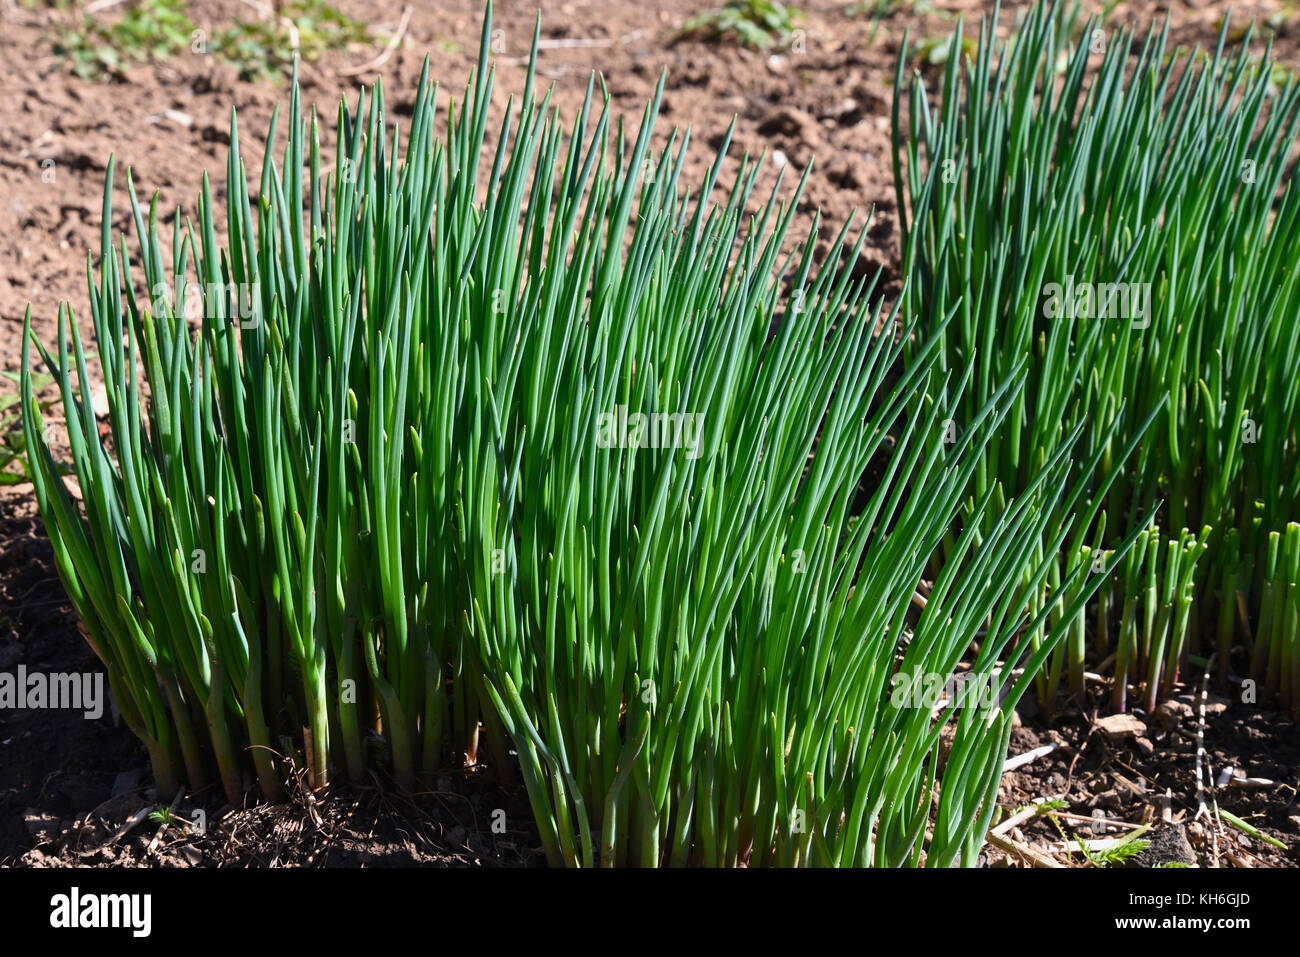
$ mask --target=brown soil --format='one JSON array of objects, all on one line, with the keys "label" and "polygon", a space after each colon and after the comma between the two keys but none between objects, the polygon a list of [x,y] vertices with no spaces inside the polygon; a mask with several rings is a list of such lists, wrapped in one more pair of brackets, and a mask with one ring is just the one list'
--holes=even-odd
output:
[{"label": "brown soil", "polygon": [[[1152,852],[1187,841],[1193,857],[1181,861],[1176,854],[1150,855],[1134,863],[1151,866],[1172,861],[1210,866],[1217,850],[1220,867],[1294,867],[1300,865],[1300,813],[1296,785],[1300,778],[1300,739],[1290,718],[1226,697],[1230,689],[1210,689],[1205,712],[1206,787],[1216,784],[1225,768],[1257,783],[1246,786],[1239,782],[1205,791],[1206,805],[1230,812],[1286,846],[1282,850],[1226,824],[1214,826],[1204,814],[1197,819],[1196,737],[1198,688],[1188,687],[1150,716],[1135,710],[1132,728],[1107,728],[1108,702],[1099,687],[1083,710],[1076,703],[1049,725],[1030,701],[1021,702],[1022,724],[1013,731],[1009,759],[1052,744],[1057,749],[1003,776],[998,803],[1008,811],[1049,800],[1063,802],[1062,812],[1088,818],[1096,815],[1125,825],[1094,829],[1087,820],[1036,816],[1010,833],[1013,840],[1044,855],[1071,860],[1059,847],[1067,839],[1120,838],[1132,833],[1134,825],[1151,825],[1138,839],[1150,841]],[[1016,852],[989,847],[985,853],[992,866],[1025,866],[1025,857]],[[1087,863],[1077,852],[1071,862]]]},{"label": "brown soil", "polygon": [[[882,15],[847,14],[848,0],[804,2],[802,52],[762,53],[680,36],[680,25],[712,0],[572,0],[542,4],[541,79],[555,84],[555,103],[572,117],[593,69],[605,75],[616,111],[634,126],[663,69],[668,71],[660,128],[691,125],[696,145],[687,163],[686,181],[701,179],[733,114],[739,118],[731,154],[766,152],[797,175],[815,155],[818,163],[799,211],[806,226],[817,209],[828,231],[836,231],[853,210],[875,210],[864,255],[886,270],[885,294],[896,292],[897,222],[890,159],[889,113],[895,62],[905,28],[916,38],[948,34],[955,12],[975,17],[987,7],[977,0],[944,0]],[[286,94],[282,84],[240,82],[233,69],[199,53],[133,67],[113,82],[87,82],[73,76],[51,53],[53,25],[72,22],[73,12],[0,0],[0,370],[18,370],[23,312],[30,302],[37,334],[50,343],[62,300],[86,321],[85,256],[99,245],[101,189],[108,155],[117,154],[116,231],[127,227],[124,173],[130,167],[142,199],[158,190],[161,208],[192,216],[203,170],[209,170],[220,198],[230,111],[237,107],[246,141],[255,141]],[[207,837],[186,836],[173,824],[149,850],[160,825],[148,817],[109,848],[104,842],[142,807],[170,802],[148,791],[145,752],[123,728],[65,713],[0,711],[0,863],[323,864],[327,863],[522,864],[538,859],[525,805],[481,775],[449,775],[436,793],[401,802],[386,789],[340,788],[328,798],[273,807],[210,808]],[[1137,822],[1169,788],[1175,824],[1196,810],[1193,760],[1184,724],[1137,741],[1112,742],[1082,715],[1049,728],[1031,718],[1016,734],[1012,754],[1058,739],[1061,749],[1006,777],[1000,799],[1009,808],[1061,793],[1078,814],[1101,808],[1111,817]],[[331,117],[339,98],[381,75],[392,109],[407,115],[424,56],[446,92],[459,92],[473,64],[480,26],[480,4],[451,0],[416,5],[403,41],[379,71],[350,77],[342,71],[373,59],[402,16],[402,0],[335,0],[339,9],[368,23],[378,38],[373,46],[329,53],[301,68],[303,99]],[[26,485],[0,490],[0,671],[20,663],[50,671],[82,671],[97,665],[76,629]],[[1223,863],[1297,864],[1295,787],[1300,763],[1293,724],[1250,709],[1231,708],[1211,720],[1206,736],[1216,771],[1227,763],[1276,782],[1272,789],[1222,792],[1220,804],[1288,843],[1284,854],[1234,832],[1219,835]],[[1225,4],[1120,3],[1112,19],[1140,24],[1169,13],[1178,43],[1213,43]],[[505,53],[497,57],[499,102],[520,89],[537,3],[497,3]],[[189,15],[208,31],[254,15],[240,0],[192,0]],[[1300,66],[1300,25],[1283,25],[1274,52],[1289,66]],[[1044,849],[1059,836],[1045,819],[1037,819],[1016,837]],[[1269,16],[1283,3],[1239,3],[1235,17]],[[487,822],[496,807],[507,808],[507,832],[496,835]],[[1142,792],[1116,788],[1117,775],[1145,785]],[[259,174],[260,155],[249,150],[250,178]],[[187,819],[196,805],[183,802],[176,813]]]},{"label": "brown soil", "polygon": [[22,817],[31,845],[13,864],[35,867],[387,867],[529,867],[545,863],[523,794],[495,786],[486,771],[447,773],[436,782],[436,789],[403,798],[386,782],[364,787],[344,783],[316,796],[299,784],[290,799],[280,804],[252,803],[242,807],[205,806],[188,798],[170,804],[141,784],[145,770],[137,768],[118,776],[108,799],[70,821],[32,808]]}]

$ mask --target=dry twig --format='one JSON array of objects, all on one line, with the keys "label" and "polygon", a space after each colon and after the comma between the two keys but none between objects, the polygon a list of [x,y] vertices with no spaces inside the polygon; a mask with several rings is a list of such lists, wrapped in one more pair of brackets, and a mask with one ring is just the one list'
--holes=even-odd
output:
[{"label": "dry twig", "polygon": [[404,9],[396,30],[382,51],[371,60],[358,66],[341,68],[337,71],[340,76],[355,76],[375,71],[385,63],[400,44],[408,28],[413,10],[412,6],[407,5]]}]

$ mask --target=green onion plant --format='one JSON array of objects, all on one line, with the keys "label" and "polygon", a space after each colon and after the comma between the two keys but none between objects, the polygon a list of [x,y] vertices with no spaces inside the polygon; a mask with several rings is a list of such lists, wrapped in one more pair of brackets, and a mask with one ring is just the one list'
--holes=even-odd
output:
[{"label": "green onion plant", "polygon": [[[780,181],[756,214],[746,214],[761,167],[746,161],[717,202],[712,201],[727,141],[701,189],[680,188],[686,138],[652,151],[657,94],[634,137],[610,137],[608,104],[591,116],[591,92],[567,138],[540,110],[520,112],[521,147],[541,157],[522,221],[524,275],[509,252],[504,313],[478,337],[481,423],[466,450],[463,499],[469,591],[465,630],[475,636],[485,687],[513,743],[548,858],[567,865],[750,864],[880,865],[973,863],[992,812],[1014,705],[1066,629],[1026,610],[1053,563],[1026,550],[1026,542],[1061,543],[1095,525],[1096,511],[1073,518],[1084,487],[1068,487],[1071,442],[1064,441],[1017,500],[1007,501],[996,488],[969,502],[964,492],[988,445],[999,440],[1026,373],[1012,368],[951,448],[926,441],[954,411],[952,399],[922,400],[940,382],[938,333],[917,344],[906,367],[900,361],[915,329],[895,336],[870,278],[813,266],[816,230],[786,246],[798,197],[779,203]],[[959,697],[920,703],[898,688],[937,678],[946,683],[977,639],[972,680],[996,687],[980,709]],[[1075,615],[1104,578],[1081,567],[1061,582]],[[954,539],[918,619],[909,618],[931,558],[946,535]],[[826,260],[856,262],[863,236],[850,246],[847,225]],[[522,195],[527,172],[507,162],[500,180],[506,195]],[[512,208],[500,228],[513,230],[520,211]],[[953,735],[942,771],[944,731]]]},{"label": "green onion plant", "polygon": [[[124,719],[147,745],[161,789],[169,794],[183,767],[191,787],[202,787],[214,765],[232,802],[244,792],[244,767],[252,765],[267,797],[282,793],[276,756],[296,758],[319,785],[334,765],[361,779],[369,745],[382,746],[403,787],[448,757],[476,760],[481,716],[478,669],[460,633],[461,581],[456,568],[454,441],[477,416],[466,414],[469,326],[490,314],[485,272],[506,268],[510,258],[483,240],[495,208],[478,205],[476,176],[487,114],[489,76],[481,68],[442,142],[433,133],[436,90],[422,77],[403,152],[401,129],[386,122],[382,87],[339,109],[336,154],[327,160],[316,115],[304,116],[294,83],[281,164],[272,155],[279,113],[271,121],[259,180],[249,180],[233,112],[225,194],[226,244],[217,241],[219,210],[205,174],[196,224],[176,212],[165,244],[156,200],[144,209],[126,175],[137,252],[111,234],[114,164],[107,169],[98,278],[87,261],[91,314],[109,406],[107,430],[94,419],[77,317],[62,307],[54,353],[25,336],[23,396],[36,495],[64,583],[108,675]],[[80,503],[57,476],[34,401],[28,352],[34,346],[60,384]]]},{"label": "green onion plant", "polygon": [[[981,25],[975,55],[949,59],[935,105],[919,76],[905,77],[906,47],[899,59],[893,114],[896,186],[902,219],[906,317],[941,337],[941,368],[971,375],[972,386],[958,400],[957,426],[972,419],[1011,368],[1024,364],[1028,382],[1007,414],[1007,439],[989,446],[971,487],[976,497],[999,485],[1011,496],[1025,487],[1066,438],[1081,429],[1076,475],[1088,480],[1087,500],[1102,507],[1102,550],[1124,537],[1157,502],[1157,521],[1099,594],[1099,604],[1038,684],[1044,707],[1068,670],[1071,690],[1079,691],[1087,631],[1094,633],[1092,662],[1114,661],[1114,705],[1124,707],[1131,686],[1149,707],[1167,692],[1191,657],[1215,659],[1226,675],[1234,643],[1250,646],[1249,674],[1297,708],[1293,533],[1300,502],[1296,365],[1300,357],[1300,278],[1293,253],[1300,243],[1300,184],[1289,178],[1300,115],[1300,86],[1275,86],[1268,58],[1225,49],[1226,30],[1211,53],[1170,51],[1167,24],[1140,39],[1127,29],[1107,33],[1094,18],[1079,35],[1056,3],[1032,6],[1010,41],[997,40],[998,13]],[[1149,438],[1127,457],[1119,450],[1150,423]],[[1062,574],[1081,559],[1077,546],[1057,556]],[[1125,473],[1101,498],[1100,481],[1115,466]]]}]

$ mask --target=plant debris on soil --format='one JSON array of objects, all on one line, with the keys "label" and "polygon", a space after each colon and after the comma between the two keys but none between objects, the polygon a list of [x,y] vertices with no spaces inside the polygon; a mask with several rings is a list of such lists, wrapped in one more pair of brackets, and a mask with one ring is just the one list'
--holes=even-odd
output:
[{"label": "plant debris on soil", "polygon": [[70,822],[31,808],[22,817],[33,846],[13,862],[23,867],[143,867],[518,867],[541,866],[545,861],[522,793],[470,780],[487,774],[444,774],[434,790],[403,797],[390,786],[341,785],[315,796],[301,781],[287,802],[251,804],[243,807],[194,807],[190,801],[159,802],[152,788],[140,786],[142,768],[120,775],[111,798]]},{"label": "plant debris on soil", "polygon": [[[974,21],[987,7],[976,0],[916,4],[800,3],[799,42],[760,50],[683,34],[682,26],[711,2],[668,0],[654,5],[613,0],[536,3],[497,5],[499,99],[521,88],[538,5],[544,20],[538,76],[553,83],[559,109],[573,114],[593,69],[603,73],[616,106],[634,124],[665,67],[664,126],[687,126],[709,148],[690,151],[687,176],[701,178],[733,115],[738,119],[732,155],[768,153],[768,183],[783,166],[795,179],[817,158],[798,215],[819,214],[831,235],[855,210],[874,211],[864,253],[867,266],[885,268],[884,294],[897,295],[898,226],[890,156],[889,111],[896,58],[905,28],[915,41],[949,36],[957,13]],[[0,864],[106,866],[532,866],[543,860],[523,792],[486,769],[447,771],[427,793],[402,798],[383,782],[338,785],[320,796],[299,787],[284,805],[221,806],[218,796],[153,794],[144,748],[110,713],[89,721],[80,712],[0,710]],[[233,65],[196,52],[124,67],[102,82],[80,78],[54,55],[51,38],[81,11],[0,2],[0,371],[19,370],[23,313],[30,302],[37,334],[52,342],[59,301],[86,316],[85,255],[99,245],[99,199],[109,153],[132,171],[142,198],[158,190],[163,218],[191,214],[205,168],[220,196],[231,108],[250,129],[263,130],[286,89],[275,77],[244,83]],[[1090,865],[1075,842],[1122,838],[1142,824],[1147,847],[1123,862],[1143,866],[1300,866],[1300,741],[1290,718],[1237,700],[1239,691],[1213,686],[1204,728],[1208,784],[1226,783],[1205,794],[1210,813],[1198,815],[1196,687],[1153,712],[1109,722],[1103,688],[1048,723],[1024,703],[1007,759],[1043,751],[1005,775],[998,795],[1004,821],[1025,807],[1055,802],[1007,830],[983,855],[988,866]],[[407,6],[400,0],[338,0],[338,10],[369,25],[375,43],[328,50],[299,69],[304,100],[326,111],[380,75],[396,115],[407,115],[426,53],[435,79],[467,76],[477,45],[481,4],[467,1]],[[26,483],[0,488],[0,668],[84,673],[101,667],[78,631]],[[1145,23],[1169,13],[1175,44],[1213,44],[1227,3],[1115,4],[1109,23]],[[1291,68],[1300,65],[1300,35],[1280,2],[1236,4],[1234,21],[1270,18],[1275,58]],[[237,0],[198,0],[187,7],[199,28],[215,32],[253,14]],[[1215,804],[1284,846],[1284,850],[1214,816]],[[404,21],[405,30],[387,58],[380,51]],[[1014,7],[1006,7],[1002,24],[1014,25]]]},{"label": "plant debris on soil", "polygon": [[[1096,688],[1085,708],[1062,712],[1050,727],[1041,720],[1032,701],[1021,704],[1022,722],[1013,732],[1007,762],[1040,749],[1053,749],[1003,776],[998,800],[1006,818],[1017,809],[1049,801],[1058,802],[1058,814],[1042,813],[1009,830],[1013,841],[1049,858],[1086,865],[1085,855],[1062,853],[1066,841],[1121,838],[1143,824],[1150,827],[1138,837],[1151,845],[1130,862],[1139,866],[1209,866],[1217,852],[1220,867],[1294,867],[1300,865],[1300,810],[1296,785],[1300,778],[1300,742],[1290,717],[1214,694],[1213,686],[1207,702],[1204,735],[1206,755],[1205,799],[1209,812],[1198,816],[1196,757],[1198,689],[1189,687],[1148,715],[1139,710],[1109,722],[1104,688]],[[1214,803],[1285,846],[1283,850],[1214,819]],[[990,845],[986,852],[990,865],[1024,866],[1031,863],[1025,856]],[[1228,770],[1225,786],[1215,786]]]}]

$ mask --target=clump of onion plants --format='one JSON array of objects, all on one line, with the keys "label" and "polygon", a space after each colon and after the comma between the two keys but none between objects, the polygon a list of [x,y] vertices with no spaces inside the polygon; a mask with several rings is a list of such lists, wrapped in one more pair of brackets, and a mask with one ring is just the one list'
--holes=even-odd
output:
[{"label": "clump of onion plants", "polygon": [[[477,759],[482,715],[477,668],[460,634],[464,587],[459,571],[455,517],[462,439],[481,400],[471,326],[493,321],[484,272],[507,268],[512,258],[483,239],[509,203],[494,186],[486,206],[476,195],[490,87],[484,60],[443,141],[433,135],[436,90],[423,75],[408,127],[388,123],[381,86],[338,109],[335,155],[324,153],[317,115],[304,116],[294,82],[282,158],[274,159],[278,111],[266,135],[260,179],[249,178],[234,113],[222,211],[205,174],[196,223],[175,211],[167,242],[155,202],[142,206],[129,173],[125,179],[136,243],[113,236],[114,168],[108,164],[98,271],[87,261],[91,315],[108,403],[106,427],[95,420],[79,324],[70,307],[61,307],[54,353],[25,336],[23,397],[36,496],[62,578],[91,645],[104,662],[122,717],[147,745],[161,790],[168,794],[182,774],[198,789],[215,768],[231,801],[240,797],[251,769],[268,797],[279,796],[286,757],[322,785],[337,767],[359,780],[378,751],[404,788],[445,760]],[[29,354],[33,345],[58,380],[79,498],[58,477],[33,395]]]},{"label": "clump of onion plants", "polygon": [[[1055,4],[1032,7],[1010,41],[997,41],[997,14],[981,28],[976,54],[949,60],[935,106],[918,76],[908,85],[900,55],[894,106],[896,172],[907,286],[904,315],[942,336],[942,368],[972,376],[972,386],[959,400],[957,425],[973,417],[1011,367],[1027,362],[1027,384],[1007,413],[1007,440],[990,445],[971,489],[976,496],[999,485],[1010,495],[1026,486],[1063,439],[1081,429],[1080,462],[1097,461],[1087,498],[1102,506],[1102,553],[1159,503],[1157,522],[1107,582],[1039,682],[1045,706],[1061,682],[1081,692],[1084,660],[1114,668],[1114,705],[1125,708],[1131,692],[1150,708],[1172,688],[1180,671],[1213,655],[1225,675],[1237,642],[1250,650],[1237,667],[1300,708],[1300,654],[1293,523],[1300,500],[1295,363],[1300,357],[1300,287],[1292,255],[1300,241],[1300,185],[1288,177],[1300,116],[1300,89],[1293,81],[1278,89],[1267,60],[1225,50],[1226,30],[1212,53],[1170,51],[1167,26],[1140,39],[1128,30],[1106,33],[1095,19],[1077,34]],[[1058,556],[1062,571],[1100,556],[1079,542]],[[1099,481],[1116,465],[1126,472],[1102,497]],[[1127,456],[1119,449],[1150,424],[1149,437]]]},{"label": "clump of onion plants", "polygon": [[[489,235],[506,260],[481,285],[507,291],[502,309],[477,328],[479,437],[466,446],[461,522],[469,595],[464,624],[475,641],[487,691],[513,743],[546,852],[556,864],[943,865],[974,862],[992,814],[1015,703],[1066,628],[1024,611],[1052,564],[1024,543],[1087,533],[1095,513],[1046,528],[1050,516],[1072,515],[1083,489],[1066,483],[1071,443],[1065,442],[1012,502],[994,490],[971,502],[965,489],[1023,385],[1024,370],[1014,368],[950,447],[933,445],[966,383],[947,382],[936,368],[941,338],[894,331],[897,314],[885,312],[872,277],[853,278],[863,236],[841,231],[825,261],[850,263],[842,270],[815,266],[817,231],[789,240],[801,186],[782,204],[780,177],[765,201],[753,202],[762,164],[746,161],[716,198],[726,141],[701,189],[681,187],[687,137],[653,149],[658,94],[633,138],[611,133],[608,102],[592,113],[592,89],[568,135],[539,107],[520,110],[520,149],[539,158],[530,193],[527,168],[506,161],[499,188],[518,202]],[[1103,579],[1083,569],[1066,578],[1074,614]],[[945,536],[954,543],[927,595],[921,580]],[[965,679],[958,667],[974,641],[980,649]],[[523,248],[510,244],[520,216]]]},{"label": "clump of onion plants", "polygon": [[[423,78],[405,135],[386,118],[382,88],[339,110],[336,154],[327,164],[318,123],[292,97],[281,164],[267,146],[254,192],[233,121],[225,203],[226,244],[216,241],[219,213],[206,180],[196,225],[176,214],[165,246],[155,204],[143,207],[127,177],[136,248],[111,233],[114,172],[109,168],[98,276],[88,263],[91,310],[110,410],[104,427],[95,419],[77,318],[64,307],[53,351],[26,334],[23,397],[36,494],[62,576],[127,722],[148,745],[161,787],[202,783],[214,765],[233,799],[253,772],[272,797],[281,787],[281,754],[299,755],[319,784],[336,768],[360,776],[382,759],[407,786],[444,760],[516,761],[550,861],[562,864],[943,865],[974,862],[993,811],[1015,704],[1104,576],[1083,565],[1045,585],[1066,539],[1095,546],[1096,506],[1084,507],[1067,436],[1015,496],[967,491],[1025,387],[1025,364],[1012,365],[952,442],[937,443],[972,378],[939,370],[944,330],[898,329],[870,277],[816,265],[817,227],[789,242],[798,196],[755,198],[762,165],[745,158],[727,186],[719,186],[730,136],[698,188],[681,183],[689,135],[653,138],[662,85],[630,138],[591,81],[580,115],[566,127],[531,82],[487,148],[489,19],[477,70],[443,140],[432,135],[436,93]],[[31,367],[39,357],[58,379],[79,496],[59,477],[35,400]],[[864,239],[844,227],[827,261],[856,260]],[[1038,594],[1062,602],[1063,615],[1028,608]],[[1108,553],[1120,562],[1136,532]]]}]

